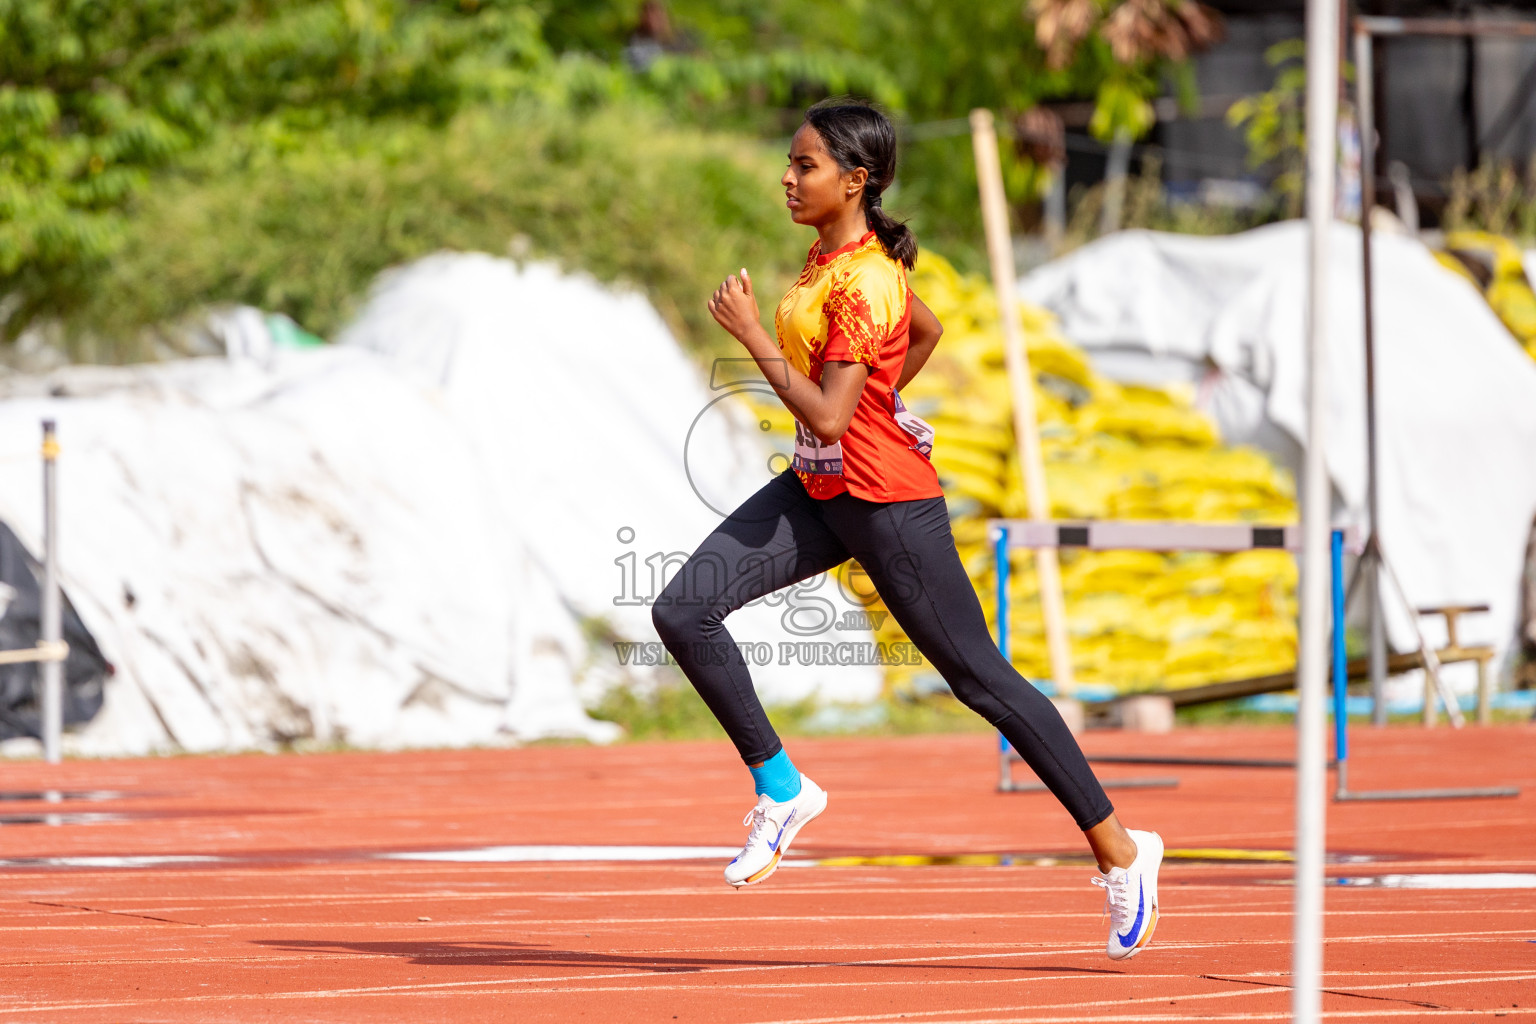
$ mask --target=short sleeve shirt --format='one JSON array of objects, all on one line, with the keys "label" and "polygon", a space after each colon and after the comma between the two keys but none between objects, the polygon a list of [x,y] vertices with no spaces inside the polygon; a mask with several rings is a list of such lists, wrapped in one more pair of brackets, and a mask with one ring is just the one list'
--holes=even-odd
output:
[{"label": "short sleeve shirt", "polygon": [[812,497],[824,499],[846,492],[864,500],[887,502],[942,496],[942,489],[929,459],[917,449],[914,437],[897,423],[895,389],[910,340],[911,297],[904,265],[888,256],[873,231],[831,254],[821,254],[819,239],[811,248],[802,273],[777,307],[775,324],[779,348],[791,364],[819,385],[825,363],[835,361],[862,362],[871,369],[848,428],[840,440],[843,453],[841,474],[796,472]]}]

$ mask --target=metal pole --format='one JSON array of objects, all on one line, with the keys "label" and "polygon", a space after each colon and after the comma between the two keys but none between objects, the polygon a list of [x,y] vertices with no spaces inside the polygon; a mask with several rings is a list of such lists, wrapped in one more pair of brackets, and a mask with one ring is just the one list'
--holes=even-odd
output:
[{"label": "metal pole", "polygon": [[1107,159],[1104,197],[1099,226],[1099,234],[1108,234],[1120,229],[1132,142],[1129,132],[1123,128],[1117,130],[1110,147]]},{"label": "metal pole", "polygon": [[1332,624],[1332,673],[1335,727],[1335,749],[1334,758],[1336,766],[1335,797],[1347,792],[1348,735],[1347,730],[1347,654],[1345,640],[1345,615],[1347,604],[1343,571],[1344,536],[1342,530],[1333,530],[1331,540]]},{"label": "metal pole", "polygon": [[1324,437],[1327,378],[1328,278],[1334,192],[1339,66],[1339,0],[1308,0],[1306,73],[1307,209],[1310,232],[1308,315],[1308,406],[1304,472],[1303,539],[1298,666],[1297,761],[1292,988],[1292,1020],[1298,1024],[1318,1024],[1321,1019],[1322,915],[1326,816],[1326,765],[1324,699],[1328,659],[1326,624],[1329,602],[1329,538],[1330,492],[1324,457]]},{"label": "metal pole", "polygon": [[1066,167],[1064,163],[1053,171],[1053,179],[1044,204],[1044,239],[1049,253],[1053,259],[1061,250],[1067,222],[1066,207]]},{"label": "metal pole", "polygon": [[[42,426],[43,489],[44,495],[44,583],[41,597],[40,638],[45,645],[56,645],[62,639],[62,623],[58,547],[57,460],[58,450],[54,420],[44,420]],[[62,712],[62,662],[54,660],[40,662],[42,739],[45,759],[50,764],[59,763],[61,756]]]},{"label": "metal pole", "polygon": [[[1004,658],[1010,662],[1008,621],[1009,613],[1008,582],[1010,568],[1009,555],[1009,530],[1006,525],[999,528],[995,544],[996,604],[998,647]],[[999,790],[1006,791],[1012,789],[1012,773],[1008,758],[1009,746],[1006,737],[999,731],[998,736],[999,764]]]},{"label": "metal pole", "polygon": [[1372,267],[1372,238],[1370,214],[1375,204],[1376,170],[1376,135],[1374,105],[1373,37],[1363,23],[1357,20],[1354,35],[1354,56],[1356,68],[1356,95],[1361,136],[1362,172],[1362,207],[1361,230],[1363,278],[1363,328],[1366,382],[1367,508],[1369,536],[1362,557],[1362,572],[1366,573],[1369,647],[1369,671],[1373,726],[1381,727],[1387,724],[1384,690],[1387,662],[1387,648],[1382,604],[1379,542],[1378,459],[1376,423],[1374,317]]},{"label": "metal pole", "polygon": [[[1033,381],[1016,306],[1014,263],[994,120],[991,110],[975,109],[969,115],[987,245],[1005,345],[1005,357],[1010,383],[1017,449],[1031,519],[1046,520],[1050,518],[1034,400]],[[1062,588],[1056,550],[1039,548],[1035,553],[1041,605],[1052,672],[1058,696],[1072,698],[1075,688]]]}]

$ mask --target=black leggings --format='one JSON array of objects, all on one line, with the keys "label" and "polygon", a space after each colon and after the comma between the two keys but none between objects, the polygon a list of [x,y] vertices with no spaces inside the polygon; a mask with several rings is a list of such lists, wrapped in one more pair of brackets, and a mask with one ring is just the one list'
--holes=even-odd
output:
[{"label": "black leggings", "polygon": [[979,601],[955,549],[943,497],[885,503],[867,501],[846,493],[824,501],[810,497],[796,475],[787,469],[749,498],[704,540],[655,601],[652,618],[659,636],[726,731],[746,763],[755,764],[776,755],[783,748],[753,688],[747,664],[724,625],[725,616],[754,599],[828,571],[852,557],[863,567],[895,620],[948,683],[956,696],[1000,730],[1084,830],[1106,819],[1114,810],[1057,709],[1002,656],[990,635]]}]

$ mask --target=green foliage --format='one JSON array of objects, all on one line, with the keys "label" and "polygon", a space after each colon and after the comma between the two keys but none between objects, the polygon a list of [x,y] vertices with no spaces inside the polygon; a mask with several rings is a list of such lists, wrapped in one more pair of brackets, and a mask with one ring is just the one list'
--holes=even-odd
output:
[{"label": "green foliage", "polygon": [[1512,162],[1488,161],[1469,172],[1458,168],[1448,184],[1449,200],[1442,216],[1443,225],[1448,231],[1481,230],[1516,238],[1527,246],[1536,245],[1536,161],[1531,161],[1523,178]]},{"label": "green foliage", "polygon": [[1115,76],[1104,81],[1099,88],[1096,106],[1089,125],[1090,132],[1099,139],[1108,141],[1121,132],[1133,139],[1143,136],[1155,124],[1155,114],[1147,96],[1149,89],[1127,76]]},{"label": "green foliage", "polygon": [[[0,340],[40,321],[60,323],[79,354],[131,359],[145,354],[142,328],[178,320],[213,302],[250,301],[324,333],[339,323],[380,268],[444,246],[504,252],[512,236],[527,236],[534,252],[644,287],[686,339],[705,346],[720,337],[698,302],[725,269],[750,263],[766,278],[795,269],[807,240],[787,222],[776,196],[778,153],[808,102],[843,92],[878,100],[903,122],[961,118],[976,105],[1016,112],[1051,97],[1097,97],[1096,133],[1141,132],[1166,61],[1120,66],[1097,34],[1080,41],[1066,67],[1049,69],[1019,0],[820,3],[816,0],[672,0],[668,53],[632,68],[625,50],[640,21],[641,0],[153,0],[0,0]],[[963,132],[909,141],[887,208],[909,216],[922,241],[976,265],[981,235],[969,141]],[[1040,193],[1047,176],[1010,152],[1004,175],[1015,200]]]},{"label": "green foliage", "polygon": [[441,123],[466,103],[529,87],[549,63],[532,9],[520,1],[408,3],[403,0],[149,0],[118,4],[57,0],[0,0],[0,126],[0,293],[15,297],[16,309],[3,329],[12,336],[39,312],[60,313],[92,287],[95,275],[128,243],[133,206],[157,172],[182,157],[219,144],[232,126],[263,125],[275,145],[295,128],[318,126],[342,111],[368,118],[403,116]]},{"label": "green foliage", "polygon": [[[778,733],[789,737],[835,734],[847,735],[908,735],[946,733],[990,733],[992,727],[981,717],[948,695],[912,702],[888,696],[868,706],[820,706],[813,698],[770,707],[769,712]],[[608,691],[589,712],[596,719],[615,722],[624,728],[627,741],[725,739],[725,733],[693,687],[684,682],[671,681],[643,694],[621,686]]]},{"label": "green foliage", "polygon": [[385,268],[442,248],[506,253],[511,240],[521,235],[530,254],[550,256],[605,280],[649,284],[652,298],[682,338],[728,343],[703,308],[709,287],[728,269],[748,264],[770,289],[786,283],[812,238],[781,215],[774,160],[743,139],[670,128],[660,115],[620,109],[585,115],[475,109],[443,125],[348,121],[279,151],[253,145],[244,163],[170,177],[140,201],[120,252],[76,310],[76,319],[97,335],[174,319],[209,297],[283,311],[318,334],[332,333],[347,320],[368,281]]},{"label": "green foliage", "polygon": [[[1150,155],[1143,162],[1140,172],[1127,177],[1122,204],[1121,228],[1144,229],[1199,235],[1231,234],[1257,226],[1268,219],[1267,211],[1248,211],[1187,203],[1171,203],[1162,184],[1160,160]],[[1066,230],[1063,249],[1069,250],[1085,244],[1098,236],[1107,185],[1101,182],[1089,188],[1075,187],[1069,204],[1073,211]]]},{"label": "green foliage", "polygon": [[724,731],[695,690],[685,683],[657,686],[652,693],[641,693],[626,687],[611,688],[589,713],[598,720],[615,722],[625,729],[625,738],[633,741],[658,740],[725,739]]},{"label": "green foliage", "polygon": [[[1273,44],[1265,53],[1266,62],[1276,70],[1274,84],[1270,90],[1235,102],[1228,110],[1227,120],[1230,125],[1243,128],[1248,150],[1248,163],[1252,169],[1271,168],[1277,172],[1271,189],[1278,197],[1279,215],[1287,219],[1301,216],[1306,173],[1305,162],[1306,45],[1304,40],[1292,39]],[[1341,73],[1346,81],[1352,80],[1353,66],[1347,63],[1341,66]]]},{"label": "green foliage", "polygon": [[1305,175],[1305,41],[1287,40],[1270,46],[1265,54],[1266,60],[1276,70],[1275,85],[1266,92],[1237,101],[1228,109],[1227,120],[1232,126],[1243,128],[1249,152],[1249,167],[1256,169],[1273,165],[1279,168],[1273,188],[1280,195],[1285,217],[1300,216]]},{"label": "green foliage", "polygon": [[[867,0],[831,5],[812,0],[678,0],[672,6],[676,23],[700,26],[707,43],[697,52],[672,58],[666,75],[702,74],[699,86],[667,93],[677,107],[733,118],[753,131],[781,131],[787,139],[805,104],[827,94],[852,93],[883,102],[901,121],[924,122],[963,117],[973,108],[986,107],[1006,114],[1024,111],[1049,98],[1094,99],[1098,105],[1091,131],[1107,140],[1123,130],[1138,138],[1152,125],[1149,98],[1161,91],[1161,78],[1176,66],[1156,59],[1131,68],[1116,61],[1101,36],[1090,34],[1064,68],[1049,68],[1024,4],[1016,0],[980,0],[959,4],[920,0],[879,3]],[[964,269],[983,266],[982,234],[970,140],[964,128],[956,135],[909,139],[904,147],[897,188],[888,195],[887,209],[909,221],[922,243],[941,248]],[[1004,181],[1011,201],[1027,203],[1046,193],[1050,176],[1005,147]],[[830,68],[808,67],[792,89],[763,73],[761,53],[787,50],[832,58]],[[722,79],[732,84],[724,89],[705,87]],[[828,72],[840,66],[842,79]]]}]

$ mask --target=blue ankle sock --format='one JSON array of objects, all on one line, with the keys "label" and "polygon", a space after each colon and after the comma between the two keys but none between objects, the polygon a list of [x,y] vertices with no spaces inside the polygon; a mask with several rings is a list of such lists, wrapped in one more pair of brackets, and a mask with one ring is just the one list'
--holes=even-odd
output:
[{"label": "blue ankle sock", "polygon": [[779,752],[764,762],[762,766],[749,769],[753,777],[757,794],[761,795],[766,794],[775,802],[783,802],[798,796],[802,788],[800,773],[790,759],[785,750],[781,748]]}]

